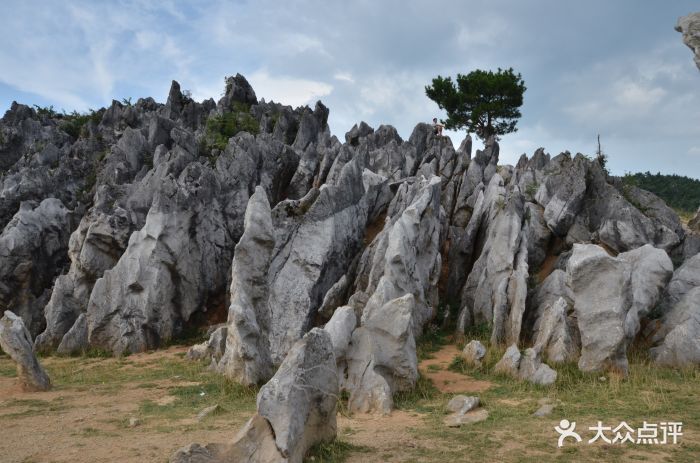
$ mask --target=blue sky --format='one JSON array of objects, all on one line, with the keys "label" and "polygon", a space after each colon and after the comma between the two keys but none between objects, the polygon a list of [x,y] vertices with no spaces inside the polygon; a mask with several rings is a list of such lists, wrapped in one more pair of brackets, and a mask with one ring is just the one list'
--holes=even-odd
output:
[{"label": "blue sky", "polygon": [[[248,78],[259,97],[298,106],[321,99],[330,109],[330,130],[341,139],[354,123],[364,120],[371,125],[393,124],[406,139],[417,122],[444,116],[423,91],[435,75],[453,75],[476,69],[512,67],[523,75],[527,88],[518,132],[502,138],[501,163],[515,163],[522,152],[530,155],[541,145],[553,156],[564,150],[593,154],[598,132],[614,173],[651,170],[700,177],[700,74],[674,26],[678,17],[700,9],[699,1],[595,0],[585,1],[538,0],[440,1],[275,2],[111,0],[75,1],[3,0],[0,4],[0,111],[6,110],[13,100],[69,110],[105,107],[113,99],[151,97],[163,102],[173,78],[198,99],[221,97],[224,76],[239,72]],[[465,133],[450,133],[457,145]]]}]

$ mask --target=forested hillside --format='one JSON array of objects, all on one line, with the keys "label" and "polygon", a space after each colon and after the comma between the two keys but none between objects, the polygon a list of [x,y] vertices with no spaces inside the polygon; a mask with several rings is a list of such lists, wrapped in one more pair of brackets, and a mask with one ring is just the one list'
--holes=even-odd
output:
[{"label": "forested hillside", "polygon": [[677,210],[685,212],[695,212],[700,205],[700,180],[684,176],[678,175],[652,174],[648,171],[644,173],[626,174],[624,178],[625,182],[631,183],[638,187],[649,191],[660,197],[671,207]]}]

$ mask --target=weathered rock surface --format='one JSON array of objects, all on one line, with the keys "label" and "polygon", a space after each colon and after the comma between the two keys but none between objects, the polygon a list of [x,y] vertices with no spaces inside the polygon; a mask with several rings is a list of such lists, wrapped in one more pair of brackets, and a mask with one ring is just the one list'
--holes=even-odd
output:
[{"label": "weathered rock surface", "polygon": [[638,332],[640,318],[648,313],[658,302],[663,289],[672,275],[673,267],[669,257],[664,251],[648,245],[620,255],[616,258],[612,257],[601,247],[594,245],[580,245],[576,244],[567,265],[574,296],[574,305],[581,337],[581,356],[578,367],[584,371],[596,371],[604,369],[612,369],[627,373],[626,349]]},{"label": "weathered rock surface", "polygon": [[350,392],[349,407],[351,411],[388,413],[392,407],[392,396],[394,392],[412,388],[418,377],[414,338],[421,333],[423,325],[432,317],[437,297],[436,285],[441,264],[440,247],[441,215],[439,178],[434,176],[412,184],[404,183],[389,207],[387,223],[361,257],[353,298],[359,299],[359,294],[370,294],[362,308],[361,325],[353,332],[350,350],[347,354],[347,378],[346,387]]},{"label": "weathered rock surface", "polygon": [[50,294],[49,288],[58,274],[67,263],[66,255],[71,227],[71,213],[59,199],[47,198],[39,204],[33,201],[23,202],[19,210],[6,226],[0,235],[0,311],[11,310],[21,317],[33,337],[40,333],[44,327],[43,308]]},{"label": "weathered rock surface", "polygon": [[700,208],[698,208],[698,210],[688,223],[689,228],[693,231],[697,233],[700,233]]},{"label": "weathered rock surface", "polygon": [[455,413],[447,416],[444,420],[445,425],[449,427],[459,427],[463,425],[469,424],[473,424],[484,421],[488,418],[489,414],[486,409],[481,408],[476,410],[465,413]]},{"label": "weathered rock surface", "polygon": [[694,52],[694,60],[699,70],[700,68],[700,13],[693,13],[679,18],[675,29],[683,34],[683,42]]},{"label": "weathered rock surface", "polygon": [[568,361],[575,361],[578,357],[580,349],[580,343],[578,329],[573,318],[568,316],[572,306],[567,302],[565,298],[561,297],[551,305],[547,305],[540,320],[538,332],[535,342],[534,349],[538,352],[543,353],[550,362],[557,363],[562,363]]},{"label": "weathered rock surface", "polygon": [[268,290],[267,279],[267,271],[275,244],[270,207],[265,191],[258,186],[255,193],[248,202],[244,223],[244,233],[236,246],[232,267],[231,303],[229,307],[225,348],[222,357],[216,366],[217,370],[243,384],[253,385],[269,378],[273,373],[269,342],[266,335],[270,324],[266,298]]},{"label": "weathered rock surface", "polygon": [[463,414],[468,412],[478,407],[480,402],[478,397],[472,396],[457,395],[450,400],[446,406],[447,410],[453,413],[459,413]]},{"label": "weathered rock surface", "polygon": [[662,324],[663,341],[661,345],[651,349],[653,360],[658,364],[679,367],[685,367],[700,364],[700,287],[695,287],[684,295],[681,299],[664,318]]},{"label": "weathered rock surface", "polygon": [[653,342],[658,345],[651,349],[652,356],[658,364],[681,367],[700,364],[700,253],[686,262],[674,272],[673,276],[666,289],[660,306],[667,310],[661,321],[661,328],[654,334]]},{"label": "weathered rock surface", "polygon": [[22,318],[9,311],[5,311],[3,318],[0,321],[0,346],[4,352],[12,358],[17,364],[17,370],[20,385],[24,391],[45,391],[51,388],[51,382],[49,377],[46,372],[40,364],[34,352],[33,345],[31,337],[22,320]]},{"label": "weathered rock surface", "polygon": [[543,385],[552,385],[556,380],[557,376],[557,372],[541,361],[540,355],[535,349],[529,348],[522,354],[516,345],[511,345],[506,351],[501,359],[494,367],[494,372],[500,374],[508,375],[517,379],[528,381],[534,384]]},{"label": "weathered rock surface", "polygon": [[227,326],[219,326],[213,330],[207,340],[199,344],[193,346],[187,351],[186,358],[192,360],[213,360],[214,365],[219,362],[224,353],[226,348],[227,332]]},{"label": "weathered rock surface", "polygon": [[246,424],[231,444],[211,444],[204,447],[192,444],[180,450],[171,458],[171,462],[228,462],[232,461],[301,463],[305,454],[310,447],[317,443],[334,439],[336,434],[336,407],[339,391],[333,346],[329,333],[321,329],[313,329],[294,345],[273,378],[259,391],[257,401],[257,412]]},{"label": "weathered rock surface", "polygon": [[486,348],[480,341],[476,340],[472,340],[465,346],[462,352],[462,356],[467,364],[477,367],[482,365],[482,361],[486,354]]}]

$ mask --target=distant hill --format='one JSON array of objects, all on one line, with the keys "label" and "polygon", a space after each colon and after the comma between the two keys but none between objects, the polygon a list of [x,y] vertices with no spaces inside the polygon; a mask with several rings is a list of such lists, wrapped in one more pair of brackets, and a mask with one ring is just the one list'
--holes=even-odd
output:
[{"label": "distant hill", "polygon": [[653,174],[647,171],[646,173],[625,174],[623,180],[645,190],[652,192],[661,198],[671,207],[679,211],[690,213],[695,212],[700,205],[700,180],[684,176],[675,175]]}]

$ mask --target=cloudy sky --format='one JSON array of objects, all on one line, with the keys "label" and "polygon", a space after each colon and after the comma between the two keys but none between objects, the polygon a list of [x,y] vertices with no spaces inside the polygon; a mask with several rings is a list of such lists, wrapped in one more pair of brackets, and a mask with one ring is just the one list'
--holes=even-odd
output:
[{"label": "cloudy sky", "polygon": [[[423,91],[435,75],[455,75],[477,69],[513,68],[523,75],[527,88],[518,132],[502,138],[501,162],[514,163],[522,152],[531,155],[540,145],[553,155],[565,150],[592,154],[599,133],[613,172],[657,171],[700,177],[700,74],[674,26],[678,17],[700,9],[698,0],[596,0],[580,1],[544,0],[424,1],[284,2],[100,0],[2,0],[0,7],[0,112],[4,112],[14,100],[29,104],[49,105],[69,111],[106,106],[114,99],[148,97],[164,101],[173,78],[198,99],[221,97],[224,76],[239,72],[248,78],[259,97],[293,105],[312,104],[319,98],[330,108],[330,130],[340,138],[354,123],[364,120],[373,126],[392,123],[406,139],[417,122],[444,116]],[[465,133],[450,133],[457,145]]]}]

